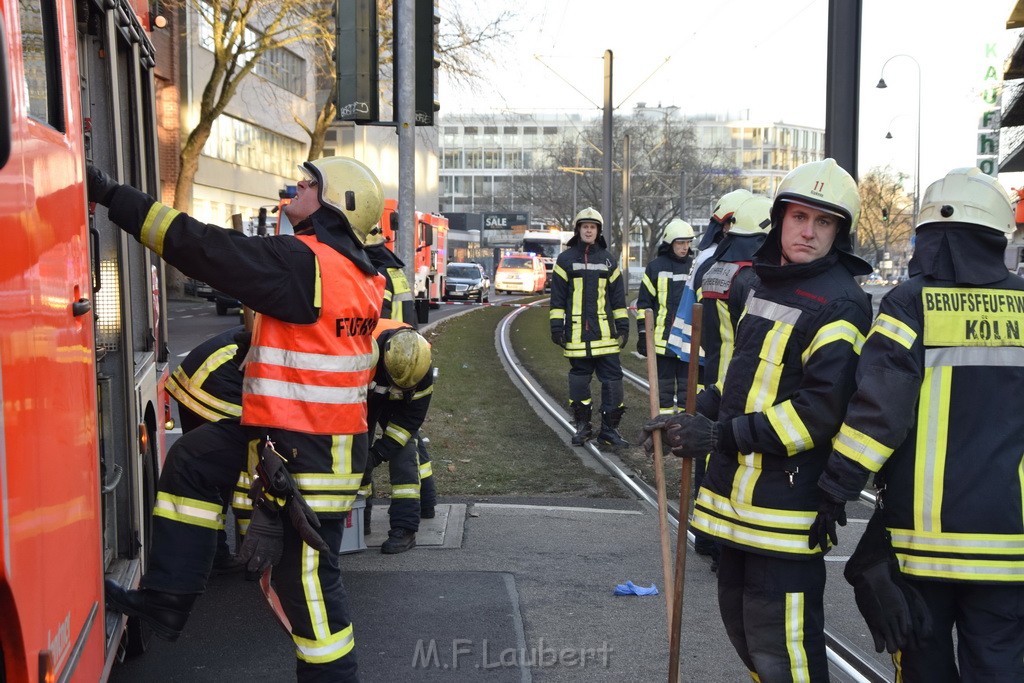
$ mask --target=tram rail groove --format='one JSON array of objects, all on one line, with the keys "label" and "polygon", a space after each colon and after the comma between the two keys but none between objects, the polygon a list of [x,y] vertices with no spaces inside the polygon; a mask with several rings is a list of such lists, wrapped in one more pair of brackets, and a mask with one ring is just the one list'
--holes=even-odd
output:
[{"label": "tram rail groove", "polygon": [[[831,674],[837,676],[842,680],[860,683],[885,683],[892,679],[892,672],[885,670],[842,635],[825,629],[827,656],[831,666]],[[514,373],[519,383],[563,430],[571,434],[574,430],[567,416],[550,399],[524,370],[511,345],[509,333],[511,322],[528,307],[534,304],[516,308],[501,320],[496,331],[496,343],[501,353],[504,365]],[[604,453],[590,440],[583,446],[591,456],[641,500],[657,512],[658,508],[656,490],[632,472],[627,472]],[[669,524],[678,533],[680,509],[669,500]],[[649,390],[649,385],[644,379],[632,372],[624,370],[625,377],[645,391]],[[861,494],[861,500],[874,504],[875,496],[864,490]],[[694,539],[692,532],[687,531],[688,544],[692,547]]]}]

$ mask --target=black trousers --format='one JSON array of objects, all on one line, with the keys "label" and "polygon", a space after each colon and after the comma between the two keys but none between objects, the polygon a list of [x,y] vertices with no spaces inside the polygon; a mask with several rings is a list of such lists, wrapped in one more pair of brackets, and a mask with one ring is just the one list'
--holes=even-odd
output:
[{"label": "black trousers", "polygon": [[788,683],[794,681],[828,682],[829,678],[824,631],[823,599],[826,576],[824,558],[792,560],[748,552],[723,544],[720,548],[720,566],[718,572],[718,587],[720,612],[730,640],[743,662],[761,683]]},{"label": "black trousers", "polygon": [[[898,680],[909,683],[1018,683],[1024,680],[1024,585],[990,585],[918,580],[904,576],[921,594],[929,609],[933,624],[932,636],[918,649],[906,649],[893,655]],[[955,649],[952,634],[955,626],[957,636]]]},{"label": "black trousers", "polygon": [[656,364],[659,387],[659,406],[662,413],[684,412],[686,407],[687,386],[689,363],[673,355],[656,355]]},{"label": "black trousers", "polygon": [[591,379],[595,373],[601,385],[601,412],[610,412],[622,405],[624,393],[622,382],[623,375],[618,353],[604,355],[575,358],[570,358],[570,369],[568,379],[570,401],[579,403],[591,401]]},{"label": "black trousers", "polygon": [[[247,470],[248,453],[268,430],[254,430],[232,421],[206,424],[182,436],[170,449],[159,482],[149,567],[142,578],[141,587],[177,594],[203,593],[215,554],[217,533],[224,525],[225,492],[238,480],[239,470]],[[307,546],[285,518],[283,558],[273,571],[274,584],[290,622],[296,648],[298,680],[304,683],[358,680],[351,619],[338,561],[346,513],[319,512],[320,534],[332,550],[322,554]],[[301,434],[271,430],[278,452],[297,455],[288,465],[311,505],[319,498],[330,499],[332,494],[305,489],[302,480],[326,481],[331,492],[345,488],[330,482],[350,482],[354,476],[337,470],[355,468],[361,473],[366,457],[366,434],[338,437]],[[354,499],[359,476],[349,485]]]}]

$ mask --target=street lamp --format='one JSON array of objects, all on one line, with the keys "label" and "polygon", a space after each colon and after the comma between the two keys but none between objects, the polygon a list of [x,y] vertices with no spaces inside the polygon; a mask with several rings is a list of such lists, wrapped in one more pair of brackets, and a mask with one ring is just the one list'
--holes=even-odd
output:
[{"label": "street lamp", "polygon": [[[921,116],[921,92],[922,88],[921,77],[921,68],[919,62],[910,55],[901,53],[888,58],[884,63],[881,70],[879,80],[876,87],[882,89],[887,87],[884,77],[885,68],[891,60],[898,58],[905,58],[911,60],[917,68],[917,115],[915,157],[913,214],[913,226],[916,228],[918,222],[920,194]],[[887,132],[886,138],[891,139],[891,132]]]}]

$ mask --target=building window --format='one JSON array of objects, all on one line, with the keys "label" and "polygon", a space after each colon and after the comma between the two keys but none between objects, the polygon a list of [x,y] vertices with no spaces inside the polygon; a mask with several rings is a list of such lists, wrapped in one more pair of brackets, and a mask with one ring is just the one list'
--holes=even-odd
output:
[{"label": "building window", "polygon": [[543,129],[543,135],[555,135],[559,133],[558,128],[553,126],[545,126]]},{"label": "building window", "polygon": [[483,168],[483,152],[479,150],[467,150],[465,153],[465,168],[470,169],[479,169]]},{"label": "building window", "polygon": [[274,132],[226,115],[222,115],[213,121],[210,137],[203,148],[203,154],[220,160],[286,177],[292,177],[296,166],[302,161],[305,153],[305,145]]},{"label": "building window", "polygon": [[443,133],[446,135],[457,135],[459,132],[459,128],[456,126],[445,126],[443,129]]},{"label": "building window", "polygon": [[44,122],[59,130],[64,131],[63,108],[56,18],[53,5],[49,2],[26,2],[22,0],[19,4],[22,56],[25,77],[23,88],[29,107],[29,117]]},{"label": "building window", "polygon": [[529,126],[523,128],[523,135],[536,135],[538,130],[536,126]]},{"label": "building window", "polygon": [[488,150],[484,152],[484,168],[491,169],[501,168],[502,155],[501,151],[495,150]]},{"label": "building window", "polygon": [[458,168],[462,168],[462,150],[447,150],[443,152],[442,161],[442,168],[449,169]]},{"label": "building window", "polygon": [[483,130],[485,135],[497,135],[499,129],[495,126],[485,126]]},{"label": "building window", "polygon": [[503,167],[507,169],[517,169],[522,168],[522,153],[518,150],[514,150],[512,151],[505,151],[504,154]]},{"label": "building window", "polygon": [[507,135],[514,135],[518,134],[518,127],[514,126],[505,126],[503,129],[503,133]]},{"label": "building window", "polygon": [[464,129],[464,135],[478,135],[478,127],[474,126],[466,126]]}]

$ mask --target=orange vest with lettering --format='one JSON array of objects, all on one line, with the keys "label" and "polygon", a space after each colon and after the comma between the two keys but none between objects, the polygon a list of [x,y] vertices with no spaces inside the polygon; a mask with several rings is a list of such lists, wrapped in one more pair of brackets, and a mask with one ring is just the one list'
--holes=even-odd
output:
[{"label": "orange vest with lettering", "polygon": [[257,317],[251,349],[246,361],[243,388],[242,424],[277,428],[313,434],[359,434],[367,431],[367,387],[375,371],[372,346],[373,332],[379,318],[383,299],[384,279],[381,275],[367,275],[348,259],[312,236],[295,236],[312,250],[317,258],[321,301],[319,319],[308,325],[287,323],[263,314]]}]

